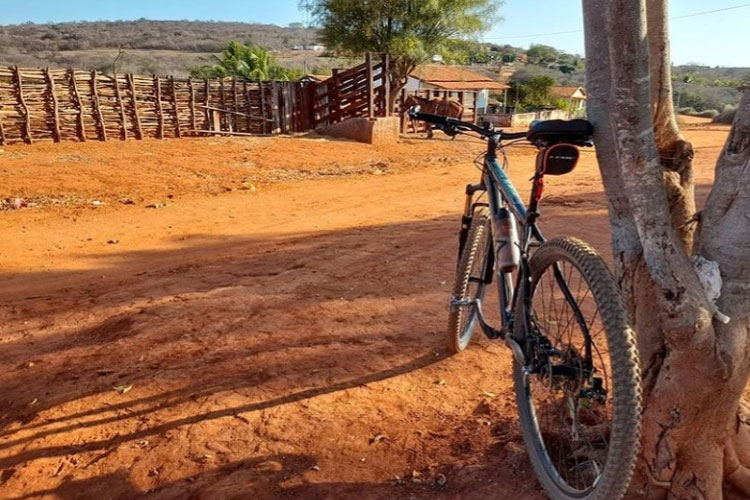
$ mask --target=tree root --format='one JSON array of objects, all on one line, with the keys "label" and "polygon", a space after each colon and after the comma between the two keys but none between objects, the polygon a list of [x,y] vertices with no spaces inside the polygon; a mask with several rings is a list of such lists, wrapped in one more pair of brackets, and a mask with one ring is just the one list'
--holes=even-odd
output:
[{"label": "tree root", "polygon": [[736,426],[725,448],[724,459],[724,480],[740,493],[747,497],[750,497],[750,405],[742,400],[738,412]]}]

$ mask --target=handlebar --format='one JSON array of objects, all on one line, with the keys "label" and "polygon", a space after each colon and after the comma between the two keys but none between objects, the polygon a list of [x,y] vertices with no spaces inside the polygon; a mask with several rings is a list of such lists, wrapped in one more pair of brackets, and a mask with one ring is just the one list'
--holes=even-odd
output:
[{"label": "handlebar", "polygon": [[454,132],[454,134],[463,131],[472,131],[484,137],[492,137],[500,134],[500,138],[510,140],[526,138],[527,132],[506,133],[501,130],[490,128],[481,127],[473,123],[461,121],[455,118],[448,117],[426,113],[422,113],[417,110],[412,109],[408,113],[411,119],[422,121],[436,125],[447,133]]}]

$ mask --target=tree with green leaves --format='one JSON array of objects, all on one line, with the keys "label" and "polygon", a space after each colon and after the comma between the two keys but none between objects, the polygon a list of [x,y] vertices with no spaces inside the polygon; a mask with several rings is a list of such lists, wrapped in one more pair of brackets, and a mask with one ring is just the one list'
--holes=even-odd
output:
[{"label": "tree with green leaves", "polygon": [[502,1],[497,0],[305,0],[299,5],[309,11],[321,29],[321,39],[329,49],[351,55],[360,55],[368,51],[386,53],[391,57],[390,78],[393,99],[405,84],[408,76],[417,65],[429,60],[434,55],[450,51],[452,39],[474,36],[490,28],[497,19],[497,13]]},{"label": "tree with green leaves", "polygon": [[551,46],[540,44],[531,44],[531,45],[527,52],[528,62],[532,64],[544,65],[556,62],[560,56],[560,52],[558,50]]},{"label": "tree with green leaves", "polygon": [[551,89],[556,83],[552,77],[545,75],[538,75],[527,78],[514,76],[510,81],[510,86],[509,95],[515,97],[517,110],[533,110],[555,105],[554,101],[551,95]]},{"label": "tree with green leaves", "polygon": [[220,56],[214,56],[218,64],[206,65],[191,70],[192,76],[203,78],[224,77],[235,77],[253,80],[291,80],[298,79],[302,76],[300,71],[282,67],[278,65],[268,50],[258,46],[246,45],[233,41],[226,46]]}]

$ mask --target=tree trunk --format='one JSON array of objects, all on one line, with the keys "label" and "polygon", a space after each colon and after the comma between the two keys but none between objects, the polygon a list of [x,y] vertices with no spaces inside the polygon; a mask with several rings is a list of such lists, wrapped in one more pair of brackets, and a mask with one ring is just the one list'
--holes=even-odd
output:
[{"label": "tree trunk", "polygon": [[[590,120],[594,123],[597,153],[608,200],[617,276],[639,341],[643,373],[644,405],[641,455],[631,491],[634,498],[722,498],[725,479],[746,496],[750,491],[750,430],[738,416],[739,402],[750,372],[748,321],[750,286],[750,138],[750,98],[746,91],[732,135],[717,165],[717,179],[702,218],[700,236],[693,250],[694,205],[691,146],[679,134],[672,104],[665,0],[649,0],[647,13],[645,0],[583,0],[586,31],[588,105]],[[719,303],[713,304],[707,297],[689,256],[691,252],[718,264],[723,281]],[[717,308],[732,319],[727,325],[715,320]]]},{"label": "tree trunk", "polygon": [[414,61],[397,56],[391,56],[390,73],[389,75],[391,88],[390,91],[390,109],[395,109],[395,104],[401,94],[401,91],[408,81],[408,76],[413,72],[416,67],[416,63]]}]

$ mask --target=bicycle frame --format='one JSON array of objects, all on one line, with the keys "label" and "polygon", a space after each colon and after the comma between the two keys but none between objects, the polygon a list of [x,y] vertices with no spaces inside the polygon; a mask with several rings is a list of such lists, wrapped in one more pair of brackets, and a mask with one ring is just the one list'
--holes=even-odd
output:
[{"label": "bicycle frame", "polygon": [[[469,225],[477,203],[473,200],[476,192],[486,192],[488,196],[488,204],[493,220],[498,218],[500,210],[504,208],[508,209],[521,229],[521,235],[519,239],[521,257],[515,283],[512,283],[512,272],[497,271],[497,282],[500,305],[501,329],[497,330],[487,323],[483,315],[481,299],[477,298],[471,305],[482,329],[486,336],[491,339],[502,338],[511,348],[516,358],[526,364],[526,357],[520,344],[509,334],[513,327],[514,317],[514,302],[519,293],[524,293],[525,306],[530,304],[530,290],[524,285],[529,275],[528,261],[530,247],[539,245],[545,240],[536,222],[539,216],[537,209],[543,184],[543,176],[537,173],[533,176],[532,195],[527,208],[498,159],[497,152],[500,147],[501,134],[496,134],[488,139],[487,151],[484,158],[481,184],[467,185],[465,211],[462,221],[462,228],[459,245],[459,255],[463,250]],[[488,285],[492,282],[494,272],[494,247],[489,250],[482,278]],[[528,312],[529,307],[523,307]],[[527,323],[529,318],[523,318]],[[567,289],[567,284],[562,284]]]}]

